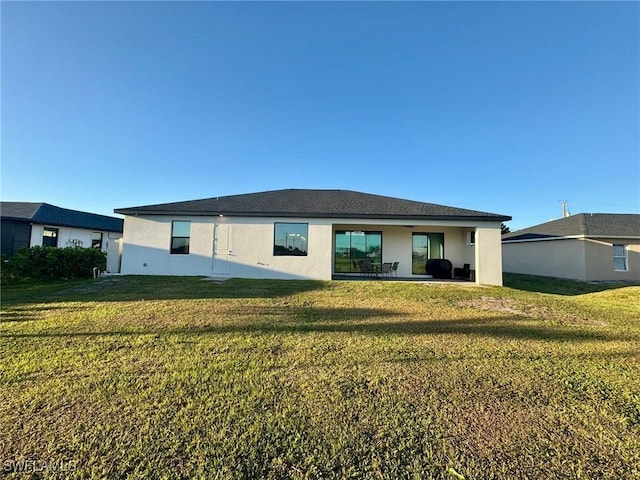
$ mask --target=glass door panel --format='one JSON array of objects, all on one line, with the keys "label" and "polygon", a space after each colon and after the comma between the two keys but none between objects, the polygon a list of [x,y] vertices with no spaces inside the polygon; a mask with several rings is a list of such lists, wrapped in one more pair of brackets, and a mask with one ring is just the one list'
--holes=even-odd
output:
[{"label": "glass door panel", "polygon": [[337,231],[335,235],[335,262],[334,269],[336,273],[346,273],[351,272],[350,249],[350,236],[349,232],[343,232]]},{"label": "glass door panel", "polygon": [[412,274],[417,275],[422,275],[426,274],[426,260],[428,259],[429,243],[427,234],[413,233],[412,248]]},{"label": "glass door panel", "polygon": [[440,259],[444,258],[444,234],[440,233],[428,233],[429,245],[429,259]]},{"label": "glass door panel", "polygon": [[417,275],[426,275],[426,261],[429,259],[440,259],[444,258],[444,233],[414,233],[412,237],[412,274]]},{"label": "glass door panel", "polygon": [[334,269],[335,273],[360,273],[360,262],[366,259],[375,264],[381,262],[382,254],[382,232],[346,231],[336,231],[335,236]]},{"label": "glass door panel", "polygon": [[367,259],[371,261],[374,266],[380,266],[382,257],[381,246],[382,240],[381,233],[377,232],[366,232],[366,245]]}]

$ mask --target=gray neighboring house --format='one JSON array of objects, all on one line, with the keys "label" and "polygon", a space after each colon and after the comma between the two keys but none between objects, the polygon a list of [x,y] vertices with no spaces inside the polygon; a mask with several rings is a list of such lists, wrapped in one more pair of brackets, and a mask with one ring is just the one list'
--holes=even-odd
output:
[{"label": "gray neighboring house", "polygon": [[511,220],[508,216],[346,190],[286,189],[163,204],[116,209],[115,212],[125,216],[122,268],[123,274],[180,275],[197,275],[219,277],[302,279],[330,280],[342,276],[360,276],[360,261],[366,259],[377,265],[398,262],[397,277],[414,279],[432,278],[425,268],[426,260],[447,259],[457,268],[468,266],[476,284],[502,285],[501,244],[500,222]]},{"label": "gray neighboring house", "polygon": [[503,268],[505,272],[564,278],[586,281],[640,281],[640,214],[629,214],[582,213],[527,228],[507,234],[502,237]]},{"label": "gray neighboring house", "polygon": [[44,203],[22,202],[8,202],[4,201],[0,203],[1,235],[1,254],[7,257],[13,256],[20,248],[36,246],[71,247],[99,248],[108,253],[107,270],[113,273],[119,273],[122,244],[123,219],[68,209]]}]

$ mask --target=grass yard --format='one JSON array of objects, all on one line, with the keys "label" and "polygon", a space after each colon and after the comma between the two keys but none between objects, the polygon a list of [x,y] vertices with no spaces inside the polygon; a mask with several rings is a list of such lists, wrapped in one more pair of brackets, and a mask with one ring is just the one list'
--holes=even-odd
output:
[{"label": "grass yard", "polygon": [[8,478],[57,478],[350,479],[557,479],[640,478],[640,286],[609,286],[508,275],[505,288],[453,284],[365,281],[330,282],[229,280],[223,284],[197,278],[161,277],[113,277],[84,281],[3,285],[0,324],[0,472]]}]

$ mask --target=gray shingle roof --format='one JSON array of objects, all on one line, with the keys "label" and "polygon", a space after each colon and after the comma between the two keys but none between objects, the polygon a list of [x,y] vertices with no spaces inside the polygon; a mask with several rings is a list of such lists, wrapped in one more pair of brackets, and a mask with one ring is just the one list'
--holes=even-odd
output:
[{"label": "gray shingle roof", "polygon": [[524,240],[544,238],[575,236],[598,237],[640,237],[640,214],[605,214],[601,213],[587,214],[582,213],[537,225],[504,235],[502,240]]},{"label": "gray shingle roof", "polygon": [[102,231],[123,232],[123,219],[85,212],[67,209],[44,203],[20,202],[0,202],[0,216],[5,219],[28,221],[33,223],[51,225],[90,229]]},{"label": "gray shingle roof", "polygon": [[346,190],[329,190],[287,189],[279,190],[162,204],[116,209],[116,213],[128,215],[143,214],[251,216],[257,217],[276,216],[284,217],[335,218],[417,219],[458,219],[500,221],[512,220],[509,216],[401,199]]}]

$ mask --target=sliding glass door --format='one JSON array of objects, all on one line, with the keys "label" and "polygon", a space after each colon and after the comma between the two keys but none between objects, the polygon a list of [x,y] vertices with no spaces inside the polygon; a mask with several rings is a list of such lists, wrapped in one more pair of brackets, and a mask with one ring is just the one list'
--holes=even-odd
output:
[{"label": "sliding glass door", "polygon": [[444,258],[444,233],[414,233],[412,239],[412,274],[418,275],[422,275],[426,274],[426,261],[429,259],[439,259]]},{"label": "sliding glass door", "polygon": [[360,272],[360,268],[359,263],[363,260],[369,260],[374,264],[381,264],[382,254],[382,233],[374,231],[335,231],[335,254],[334,273],[351,273]]}]

